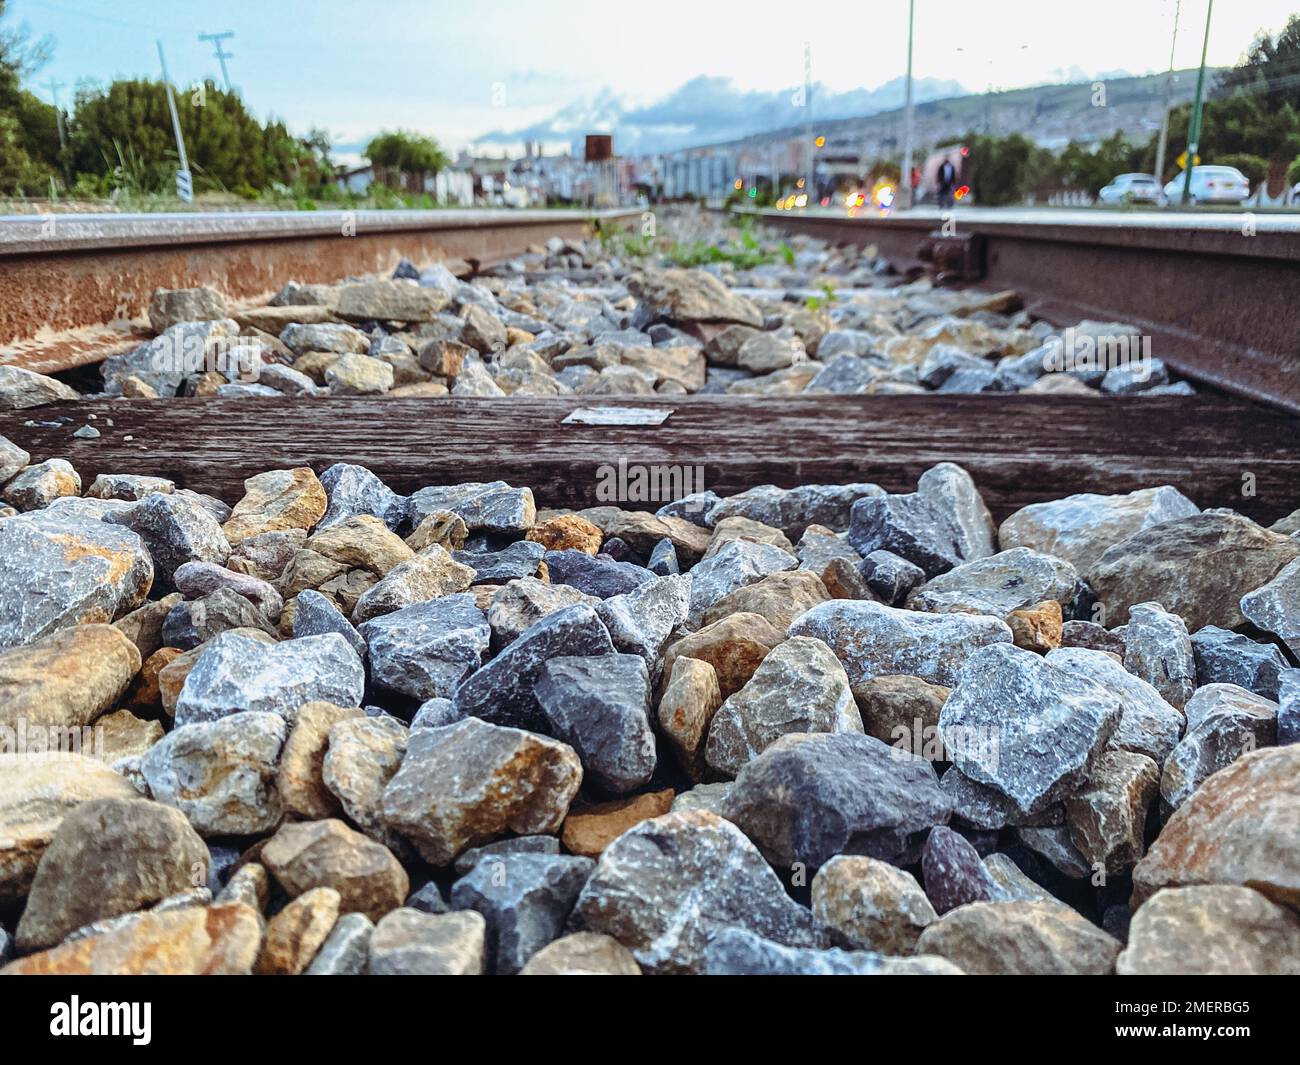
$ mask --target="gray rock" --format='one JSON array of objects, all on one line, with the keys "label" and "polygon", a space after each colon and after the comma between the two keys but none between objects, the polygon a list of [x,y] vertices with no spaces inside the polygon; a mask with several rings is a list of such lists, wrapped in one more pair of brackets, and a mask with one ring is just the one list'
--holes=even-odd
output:
[{"label": "gray rock", "polygon": [[1165,762],[1160,782],[1160,794],[1167,810],[1178,809],[1207,778],[1258,747],[1274,745],[1277,741],[1278,704],[1231,684],[1213,684],[1198,689],[1186,705],[1187,733]]},{"label": "gray rock", "polygon": [[353,516],[367,514],[382,519],[390,530],[396,531],[406,516],[406,499],[391,490],[371,471],[362,466],[346,463],[335,463],[321,474],[320,482],[328,497],[328,509],[314,529],[319,532]]},{"label": "gray rock", "polygon": [[1014,611],[1031,607],[1045,600],[1068,604],[1073,597],[1078,580],[1075,568],[1066,561],[1025,548],[1016,548],[964,563],[928,581],[912,593],[907,602],[908,608],[940,613],[952,612],[982,614],[1004,617]]},{"label": "gray rock", "polygon": [[220,588],[201,599],[177,603],[167,615],[162,625],[162,640],[165,645],[189,651],[222,633],[234,629],[255,629],[274,637],[276,630],[264,613],[245,598],[228,588]]},{"label": "gray rock", "polygon": [[837,558],[843,559],[851,565],[860,566],[862,562],[861,556],[843,539],[842,535],[824,526],[810,525],[804,532],[795,548],[801,569],[805,569],[820,575],[831,561]]},{"label": "gray rock", "polygon": [[880,368],[870,361],[848,353],[842,353],[827,360],[825,365],[803,390],[808,394],[860,394],[883,373]]},{"label": "gray rock", "polygon": [[941,711],[939,730],[946,751],[954,765],[969,779],[991,786],[1010,798],[1021,813],[1031,814],[1074,792],[1084,783],[1121,719],[1121,700],[1096,683],[1052,665],[1034,653],[1006,645],[992,645],[970,655]]},{"label": "gray rock", "polygon": [[1162,360],[1154,357],[1143,363],[1132,362],[1115,366],[1108,370],[1101,382],[1100,387],[1103,392],[1116,395],[1146,392],[1157,387],[1168,384],[1169,374]]},{"label": "gray rock", "polygon": [[112,621],[142,604],[153,582],[154,567],[142,539],[130,530],[89,518],[35,513],[0,520],[0,585],[6,592],[0,599],[0,651],[23,645],[73,624]]},{"label": "gray rock", "polygon": [[376,926],[370,938],[368,972],[373,975],[481,975],[485,972],[486,949],[486,923],[483,916],[473,911],[439,914],[430,914],[407,908],[399,908],[386,915]]},{"label": "gray rock", "polygon": [[572,922],[578,929],[609,934],[631,950],[644,970],[655,973],[694,973],[704,971],[707,944],[721,931],[736,926],[789,946],[820,946],[821,938],[808,911],[790,899],[777,876],[736,826],[711,813],[697,810],[671,813],[639,823],[607,846],[575,905]]},{"label": "gray rock", "polygon": [[686,495],[663,505],[655,512],[658,517],[677,517],[704,528],[712,527],[707,518],[713,508],[723,501],[711,489]]},{"label": "gray rock", "polygon": [[552,583],[570,586],[587,595],[602,599],[624,594],[658,578],[648,570],[632,563],[617,561],[606,556],[592,556],[575,549],[545,552],[545,560]]},{"label": "gray rock", "polygon": [[430,881],[411,894],[405,903],[406,907],[430,914],[437,914],[451,912],[449,906],[436,882]]},{"label": "gray rock", "polygon": [[1277,741],[1280,746],[1300,743],[1300,669],[1289,669],[1283,672],[1279,685],[1279,705],[1277,729]]},{"label": "gray rock", "polygon": [[860,499],[853,505],[847,539],[863,557],[877,550],[888,550],[920,567],[928,577],[933,577],[950,569],[962,561],[954,522],[926,496],[914,493],[905,495],[890,495]]},{"label": "gray rock", "polygon": [[[169,494],[175,491],[175,483],[166,478],[127,474],[99,474],[86,492],[86,497],[107,500],[138,501],[155,492]],[[0,483],[4,480],[2,465],[0,466]]]},{"label": "gray rock", "polygon": [[[7,482],[30,463],[30,454],[7,438],[0,434],[0,486]],[[93,484],[91,491],[93,493]]]},{"label": "gray rock", "polygon": [[1119,495],[1077,494],[1057,500],[1026,506],[1006,519],[998,531],[999,541],[1003,549],[1024,546],[1066,559],[1082,573],[1099,560],[1105,551],[1130,536],[1164,522],[1197,514],[1199,509],[1177,489],[1167,485]]},{"label": "gray rock", "polygon": [[204,370],[208,364],[208,352],[215,342],[232,338],[238,334],[239,326],[234,320],[224,318],[212,321],[178,323],[169,327],[160,335],[126,353],[108,356],[99,366],[107,395],[121,395],[123,382],[129,377],[135,377],[156,391],[160,397],[169,398],[175,396],[181,386],[190,375]]},{"label": "gray rock", "polygon": [[369,348],[369,337],[350,325],[333,323],[303,324],[294,323],[285,327],[279,338],[296,356],[312,351],[343,353],[365,353]]},{"label": "gray rock", "polygon": [[948,518],[955,531],[958,550],[963,559],[970,561],[992,555],[998,550],[996,528],[985,504],[969,473],[957,464],[945,462],[926,470],[918,480],[917,494],[927,499]]},{"label": "gray rock", "polygon": [[653,269],[631,276],[627,282],[628,292],[641,303],[634,321],[648,326],[656,321],[665,321],[680,326],[712,322],[731,322],[757,327],[763,326],[763,316],[752,302],[734,293],[720,281],[704,270]]},{"label": "gray rock", "polygon": [[689,614],[692,621],[698,623],[710,607],[738,588],[754,583],[771,574],[797,568],[798,560],[788,552],[776,546],[744,540],[730,540],[715,553],[695,565],[690,572],[690,605]]},{"label": "gray rock", "polygon": [[658,542],[652,550],[645,567],[658,576],[665,576],[676,575],[680,573],[680,565],[675,547],[671,539],[665,538]]},{"label": "gray rock", "polygon": [[1011,631],[1000,619],[961,614],[930,614],[893,608],[875,602],[838,600],[817,605],[800,616],[788,629],[789,636],[815,636],[828,645],[845,668],[851,687],[883,675],[909,675],[950,688],[966,660],[977,650],[991,644],[1011,644]]},{"label": "gray rock", "polygon": [[1245,618],[1264,631],[1274,634],[1284,642],[1294,656],[1300,657],[1300,558],[1284,566],[1268,583],[1241,597],[1240,609]]},{"label": "gray rock", "polygon": [[552,584],[533,577],[526,577],[508,582],[494,594],[486,614],[492,633],[493,647],[499,649],[508,645],[540,619],[565,607],[584,603],[596,607],[602,601],[566,585]]},{"label": "gray rock", "polygon": [[0,369],[0,410],[23,410],[62,400],[77,400],[81,398],[75,390],[54,378],[12,365],[2,365]]},{"label": "gray rock", "polygon": [[368,653],[366,642],[356,629],[338,609],[330,598],[313,589],[303,589],[296,598],[296,607],[293,619],[293,638],[298,638],[336,633],[344,638],[359,658],[364,661]]},{"label": "gray rock", "polygon": [[155,493],[128,507],[105,515],[104,522],[126,527],[138,534],[144,542],[153,560],[160,588],[170,589],[176,569],[189,561],[202,561],[224,566],[230,554],[230,547],[219,523],[206,511],[181,495]]},{"label": "gray rock", "polygon": [[718,501],[707,513],[709,528],[728,517],[739,515],[779,529],[793,542],[801,537],[809,525],[818,524],[839,532],[849,527],[853,503],[862,498],[884,496],[883,490],[874,484],[857,483],[844,485],[806,485],[785,489],[770,485],[759,486]]},{"label": "gray rock", "polygon": [[306,969],[304,975],[337,975],[352,976],[365,974],[369,958],[370,941],[374,928],[373,922],[365,914],[353,912],[341,915],[314,958]]},{"label": "gray rock", "polygon": [[510,837],[467,850],[456,858],[453,868],[458,877],[466,875],[484,858],[518,854],[547,855],[560,855],[560,842],[557,837],[546,835],[525,835]]},{"label": "gray rock", "polygon": [[693,578],[689,576],[671,575],[648,582],[629,592],[607,598],[596,606],[597,613],[604,624],[617,651],[641,656],[650,672],[652,684],[657,682],[664,649],[669,639],[687,620]]},{"label": "gray rock", "polygon": [[414,493],[409,500],[408,519],[414,527],[427,515],[441,511],[452,511],[462,518],[470,532],[483,531],[507,534],[520,534],[531,528],[535,521],[536,510],[531,490],[527,488],[512,488],[503,481],[422,488]]},{"label": "gray rock", "polygon": [[1278,647],[1254,641],[1246,636],[1214,626],[1205,626],[1190,636],[1196,665],[1197,686],[1219,683],[1231,683],[1275,701],[1279,698],[1280,678],[1289,665]]},{"label": "gray rock", "polygon": [[940,824],[931,830],[921,851],[921,869],[925,893],[937,914],[941,915],[968,903],[984,901],[998,901],[1006,898],[1003,889],[988,871],[975,847],[963,837],[946,826]]},{"label": "gray rock", "polygon": [[452,552],[453,559],[462,564],[470,566],[475,572],[473,584],[501,584],[514,580],[534,577],[547,552],[542,544],[529,541],[517,541],[500,550],[479,552],[462,550]]},{"label": "gray rock", "polygon": [[728,697],[715,713],[709,726],[705,757],[709,767],[720,775],[732,777],[780,737],[791,733],[862,733],[864,727],[844,670],[830,649],[820,640],[808,637],[793,637],[771,651],[741,690]]},{"label": "gray rock", "polygon": [[1180,740],[1184,724],[1183,714],[1163,698],[1154,687],[1128,671],[1107,652],[1082,648],[1060,648],[1049,651],[1045,659],[1048,664],[1088,679],[1108,690],[1120,700],[1122,711],[1120,721],[1109,741],[1109,747],[1146,755],[1160,765]]},{"label": "gray rock", "polygon": [[1181,709],[1197,687],[1197,672],[1193,648],[1184,619],[1167,611],[1157,602],[1133,605],[1130,609],[1125,632],[1124,666],[1127,671],[1149,683],[1172,705]]},{"label": "gray rock", "polygon": [[270,583],[254,576],[236,572],[210,562],[197,561],[186,563],[177,568],[173,576],[175,587],[188,599],[193,600],[202,598],[219,589],[228,589],[248,600],[251,604],[269,618],[278,618],[283,608],[283,600],[280,594]]},{"label": "gray rock", "polygon": [[1160,766],[1146,755],[1119,750],[1107,750],[1100,756],[1089,781],[1080,792],[1066,800],[1067,821],[1071,842],[1093,870],[1101,868],[1112,874],[1128,871],[1143,855],[1148,808],[1159,790]]},{"label": "gray rock", "polygon": [[590,657],[554,657],[544,663],[534,693],[554,735],[576,750],[588,779],[604,790],[616,794],[629,793],[647,782],[656,767],[656,745],[649,719],[649,680],[645,661],[637,655],[621,654]]},{"label": "gray rock", "polygon": [[840,733],[783,736],[742,769],[721,807],[724,816],[742,829],[776,868],[814,870],[837,854],[861,854],[887,861],[898,861],[908,853],[912,835],[949,821],[950,805],[929,762],[867,735]]},{"label": "gray rock", "polygon": [[[1023,846],[1048,862],[1065,877],[1078,880],[1092,876],[1096,871],[1074,843],[1070,826],[1063,824],[1020,826],[1014,829],[1015,839]],[[1100,761],[1112,752],[1103,752]]]},{"label": "gray rock", "polygon": [[455,723],[463,718],[456,710],[451,700],[447,698],[432,698],[423,703],[412,718],[410,725],[410,729],[423,728],[436,728]]},{"label": "gray rock", "polygon": [[869,588],[886,603],[895,606],[901,604],[914,589],[925,581],[925,570],[888,550],[876,550],[869,553],[863,558],[859,569]]},{"label": "gray rock", "polygon": [[179,809],[202,836],[263,834],[275,830],[283,815],[282,802],[276,786],[277,760],[289,729],[283,716],[275,713],[240,712],[215,720],[177,727],[147,751],[141,762],[141,771],[155,800]]},{"label": "gray rock", "polygon": [[1092,622],[1079,620],[1066,620],[1062,627],[1062,647],[1105,651],[1123,658],[1125,650],[1125,642],[1122,631],[1110,631],[1098,624]]},{"label": "gray rock", "polygon": [[608,633],[592,606],[578,604],[555,611],[535,623],[493,659],[462,682],[453,697],[457,711],[465,716],[475,716],[494,723],[534,728],[544,724],[545,716],[534,694],[534,688],[546,662],[555,657],[613,655],[615,651]]},{"label": "gray rock", "polygon": [[335,633],[298,638],[271,646],[233,631],[216,636],[199,655],[187,677],[177,700],[175,718],[178,726],[213,721],[245,711],[273,712],[292,725],[300,705],[313,700],[347,707],[360,706],[365,686],[365,670],[359,657],[343,637]]},{"label": "gray rock", "polygon": [[1122,944],[1074,911],[1055,902],[983,902],[957,908],[926,929],[918,941],[918,954],[942,956],[968,974],[995,975],[1101,975],[1111,973]]},{"label": "gray rock", "polygon": [[787,947],[740,928],[730,928],[722,931],[710,941],[706,949],[703,971],[706,975],[766,975],[770,976],[839,975],[961,975],[961,970],[943,959],[934,957],[893,957],[866,951],[847,951],[839,948],[817,949]]},{"label": "gray rock", "polygon": [[532,955],[559,936],[581,890],[596,863],[581,857],[528,853],[494,855],[482,860],[451,887],[451,904],[458,910],[477,910],[487,921],[487,971],[498,974],[516,974]]},{"label": "gray rock", "polygon": [[491,633],[486,619],[470,594],[456,594],[409,606],[361,624],[359,631],[368,648],[372,683],[382,689],[422,701],[434,698],[450,698],[462,680],[480,667],[489,646]]}]

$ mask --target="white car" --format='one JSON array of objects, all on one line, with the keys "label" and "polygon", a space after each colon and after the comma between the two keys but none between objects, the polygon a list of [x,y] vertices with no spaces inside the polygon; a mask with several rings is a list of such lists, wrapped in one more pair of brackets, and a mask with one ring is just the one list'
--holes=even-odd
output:
[{"label": "white car", "polygon": [[1112,179],[1111,183],[1101,189],[1098,194],[1098,201],[1109,204],[1138,202],[1159,203],[1161,192],[1158,182],[1152,175],[1140,173],[1120,174]]},{"label": "white car", "polygon": [[[1200,203],[1241,203],[1250,195],[1250,181],[1237,169],[1232,167],[1204,165],[1193,167],[1188,202],[1193,205]],[[1181,205],[1185,174],[1180,173],[1164,187],[1163,193],[1167,204]]]}]

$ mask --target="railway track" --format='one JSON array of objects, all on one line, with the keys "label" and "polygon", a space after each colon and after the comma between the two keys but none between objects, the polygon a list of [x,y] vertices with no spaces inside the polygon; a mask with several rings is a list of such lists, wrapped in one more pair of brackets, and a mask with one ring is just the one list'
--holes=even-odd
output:
[{"label": "railway track", "polygon": [[848,218],[842,213],[753,211],[765,224],[785,233],[802,233],[835,243],[873,245],[900,270],[935,268],[953,283],[1017,290],[1032,313],[1063,327],[1084,318],[1130,323],[1152,338],[1153,352],[1185,376],[1225,391],[1300,414],[1300,218],[1242,214],[1175,216],[1154,212],[1032,211],[976,208],[955,213],[947,223],[935,212]]},{"label": "railway track", "polygon": [[552,237],[579,239],[587,233],[594,218],[614,225],[640,217],[640,211],[398,210],[184,214],[56,215],[11,216],[0,220],[0,362],[48,374],[96,362],[147,339],[145,312],[154,289],[212,285],[234,303],[264,301],[290,278],[304,283],[331,282],[347,276],[389,273],[403,257],[414,262],[443,261],[464,273],[494,265]]}]

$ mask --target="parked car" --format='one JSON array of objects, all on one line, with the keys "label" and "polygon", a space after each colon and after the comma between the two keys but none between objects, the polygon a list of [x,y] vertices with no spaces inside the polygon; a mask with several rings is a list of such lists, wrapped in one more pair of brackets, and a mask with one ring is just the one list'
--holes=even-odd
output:
[{"label": "parked car", "polygon": [[1161,191],[1158,183],[1152,175],[1139,173],[1128,173],[1116,176],[1111,182],[1099,191],[1098,198],[1101,202],[1110,204],[1139,202],[1156,203],[1160,201]]},{"label": "parked car", "polygon": [[[1250,195],[1250,182],[1236,167],[1203,165],[1193,167],[1188,201],[1193,205],[1200,203],[1241,203]],[[1181,173],[1164,186],[1163,193],[1166,203],[1181,204],[1185,174]]]}]

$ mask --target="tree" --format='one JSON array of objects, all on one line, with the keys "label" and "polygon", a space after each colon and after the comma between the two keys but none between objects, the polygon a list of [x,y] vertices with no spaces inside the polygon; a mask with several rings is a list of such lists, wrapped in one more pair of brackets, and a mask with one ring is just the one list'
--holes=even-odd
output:
[{"label": "tree", "polygon": [[[58,162],[57,127],[52,126],[55,110],[21,88],[23,78],[31,74],[47,61],[50,51],[48,38],[33,42],[25,26],[0,27],[0,192],[11,193],[20,189],[33,189],[44,185]],[[5,1],[0,0],[0,21],[5,17]],[[54,131],[53,142],[46,135],[52,127]]]},{"label": "tree", "polygon": [[1257,97],[1265,110],[1275,112],[1287,106],[1300,111],[1300,15],[1292,15],[1283,29],[1275,38],[1265,33],[1256,38],[1243,60],[1220,76],[1212,94],[1218,97],[1247,94]]},{"label": "tree", "polygon": [[395,170],[404,174],[416,175],[435,174],[449,165],[449,160],[435,139],[409,132],[399,130],[382,132],[367,144],[364,155],[375,167]]}]

